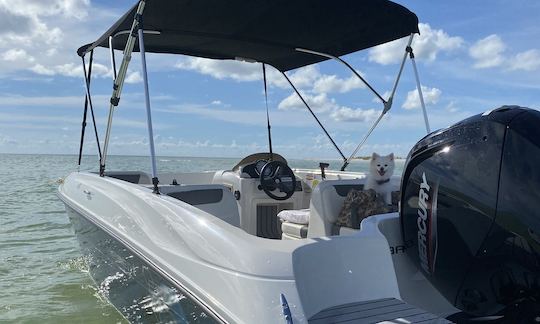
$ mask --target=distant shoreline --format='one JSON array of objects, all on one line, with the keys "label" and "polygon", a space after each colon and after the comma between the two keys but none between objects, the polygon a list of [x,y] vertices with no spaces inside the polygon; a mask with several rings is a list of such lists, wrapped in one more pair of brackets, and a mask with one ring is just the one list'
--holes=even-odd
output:
[{"label": "distant shoreline", "polygon": [[[358,157],[353,157],[353,160],[371,160],[371,156],[356,156]],[[404,160],[407,158],[397,156],[393,157],[397,160]]]},{"label": "distant shoreline", "polygon": [[[241,159],[246,156],[236,157],[212,156],[198,156],[176,155],[157,155],[156,158],[198,158],[221,159]],[[16,155],[29,156],[33,155],[40,156],[78,156],[78,154],[58,153],[20,153],[0,152],[0,155]],[[332,158],[305,157],[304,158],[292,157],[286,159],[295,160],[325,161],[342,161],[342,159],[334,157]],[[139,157],[144,158],[149,156],[147,155],[141,155],[119,154],[109,154],[108,157]],[[353,157],[352,161],[358,160],[361,161],[367,161],[371,159],[371,155],[369,156],[361,156]],[[97,157],[97,154],[83,154],[83,158],[86,157]],[[405,160],[405,158],[397,156],[394,158],[397,160]]]}]

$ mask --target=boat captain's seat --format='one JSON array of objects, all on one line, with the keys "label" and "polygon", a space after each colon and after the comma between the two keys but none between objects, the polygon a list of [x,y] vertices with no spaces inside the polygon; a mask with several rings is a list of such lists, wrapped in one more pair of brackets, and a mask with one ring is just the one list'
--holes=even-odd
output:
[{"label": "boat captain's seat", "polygon": [[339,234],[340,229],[334,225],[343,206],[344,200],[351,189],[363,190],[365,179],[349,179],[347,180],[326,180],[319,183],[314,189],[311,196],[310,208],[299,210],[284,210],[278,214],[282,221],[282,239],[297,239],[309,237],[319,237]]},{"label": "boat captain's seat", "polygon": [[[329,180],[321,182],[313,191],[310,204],[310,217],[307,237],[318,237],[336,235],[343,235],[352,234],[358,231],[358,229],[337,226],[336,222],[344,204],[344,202],[348,194],[352,189],[360,191],[364,189],[365,178],[360,179],[336,180]],[[395,175],[389,180],[393,191],[398,191],[400,186],[400,176]]]},{"label": "boat captain's seat", "polygon": [[348,179],[346,180],[331,180],[323,181],[313,190],[310,205],[310,218],[307,237],[320,237],[325,236],[338,235],[340,230],[335,224],[343,205],[345,199],[350,190],[363,190],[365,179]]}]

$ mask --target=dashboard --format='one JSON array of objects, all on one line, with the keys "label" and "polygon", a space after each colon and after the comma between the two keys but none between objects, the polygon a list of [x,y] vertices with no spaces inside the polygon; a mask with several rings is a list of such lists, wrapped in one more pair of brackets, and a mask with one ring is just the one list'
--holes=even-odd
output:
[{"label": "dashboard", "polygon": [[248,175],[251,178],[259,178],[263,167],[269,161],[265,160],[257,160],[257,161],[245,165],[240,167],[240,173],[242,177],[246,177],[245,176],[244,174]]}]

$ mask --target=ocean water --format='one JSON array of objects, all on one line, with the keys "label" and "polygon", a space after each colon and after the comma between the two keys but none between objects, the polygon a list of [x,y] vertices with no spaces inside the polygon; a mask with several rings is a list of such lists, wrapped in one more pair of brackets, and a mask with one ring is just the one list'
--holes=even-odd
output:
[{"label": "ocean water", "polygon": [[[0,322],[19,323],[126,323],[123,318],[106,300],[98,290],[89,275],[63,205],[56,195],[59,179],[76,170],[77,155],[22,155],[0,154],[0,180],[2,191],[0,195]],[[165,171],[192,172],[223,169],[230,169],[239,159],[233,158],[164,157],[158,157],[158,170]],[[107,166],[107,170],[150,170],[149,157],[122,156],[109,156]],[[318,160],[288,160],[291,166],[297,168],[318,168]],[[98,159],[93,156],[83,158],[82,171],[94,171],[98,170]],[[348,167],[349,171],[367,171],[368,161],[355,161]],[[330,169],[338,169],[341,161],[324,161],[330,163]],[[401,160],[396,167],[396,174],[400,174],[403,164]]]}]

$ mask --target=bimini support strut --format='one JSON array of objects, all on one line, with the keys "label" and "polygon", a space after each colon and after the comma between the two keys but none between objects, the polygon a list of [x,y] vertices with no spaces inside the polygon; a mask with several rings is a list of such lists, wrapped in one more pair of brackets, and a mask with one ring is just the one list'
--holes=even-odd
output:
[{"label": "bimini support strut", "polygon": [[146,108],[147,118],[147,124],[149,139],[149,143],[151,159],[152,169],[152,173],[153,193],[159,194],[159,188],[158,186],[159,182],[157,174],[156,158],[155,153],[154,140],[152,122],[151,112],[150,97],[149,92],[147,71],[145,51],[144,43],[143,20],[142,14],[138,16],[139,24],[138,34],[139,38],[139,47],[141,56],[142,68],[143,79],[144,83],[145,97]]},{"label": "bimini support strut", "polygon": [[335,60],[344,65],[349,69],[351,70],[353,74],[361,80],[374,94],[376,96],[380,99],[383,104],[386,104],[386,100],[363,78],[352,66],[342,59],[338,57],[329,54],[301,48],[297,48],[294,50],[301,52],[307,53],[320,56],[329,58]]},{"label": "bimini support strut", "polygon": [[91,77],[93,61],[93,49],[90,54],[90,59],[88,73],[87,75],[86,70],[86,64],[83,55],[82,61],[84,73],[85,85],[86,93],[84,106],[82,126],[81,129],[80,146],[79,151],[77,171],[79,172],[82,158],[82,154],[85,134],[87,114],[89,102],[91,99],[88,94],[89,94],[89,81]]},{"label": "bimini support strut", "polygon": [[138,6],[130,32],[125,46],[123,59],[120,66],[117,77],[114,82],[113,87],[113,92],[110,101],[109,113],[108,117],[107,126],[104,143],[104,146],[102,158],[100,162],[100,175],[104,176],[107,155],[110,138],[113,116],[115,107],[117,107],[119,103],[122,90],[126,76],[128,67],[136,40],[137,40],[139,23],[138,18],[144,12],[145,0],[140,0]]},{"label": "bimini support strut", "polygon": [[406,50],[409,54],[413,68],[417,85],[417,89],[423,113],[423,115],[425,123],[426,130],[428,134],[431,132],[425,104],[418,72],[412,47],[408,46]]},{"label": "bimini support strut", "polygon": [[272,161],[273,159],[272,141],[271,132],[271,128],[269,116],[268,99],[267,80],[265,63],[262,63],[263,80],[264,86],[265,103],[266,107],[267,132],[269,145],[269,149],[270,155],[269,160]]},{"label": "bimini support strut", "polygon": [[352,153],[349,158],[347,158],[341,168],[341,171],[345,171],[346,168],[349,164],[352,159],[357,153],[359,150],[365,143],[373,131],[382,119],[386,113],[390,110],[392,106],[393,100],[404,66],[408,53],[408,48],[410,48],[412,43],[414,34],[411,34],[409,38],[407,46],[400,65],[399,71],[397,76],[389,98],[386,102],[384,100],[384,109],[380,115],[366,134],[362,140]]},{"label": "bimini support strut", "polygon": [[86,57],[82,56],[82,61],[85,83],[85,88],[86,92],[85,101],[81,134],[78,164],[77,170],[80,171],[80,167],[82,158],[82,153],[83,149],[85,132],[88,107],[90,109],[97,146],[100,162],[102,158],[102,155],[94,112],[93,107],[92,100],[90,92],[90,87],[92,71],[93,61],[93,49],[90,53],[89,67],[87,73],[86,66],[85,58]]},{"label": "bimini support strut", "polygon": [[346,158],[335,142],[325,128],[317,117],[314,113],[311,108],[297,89],[292,82],[284,72],[280,71],[284,77],[288,82],[291,86],[300,99],[309,111],[321,128],[343,159],[346,162]]}]

